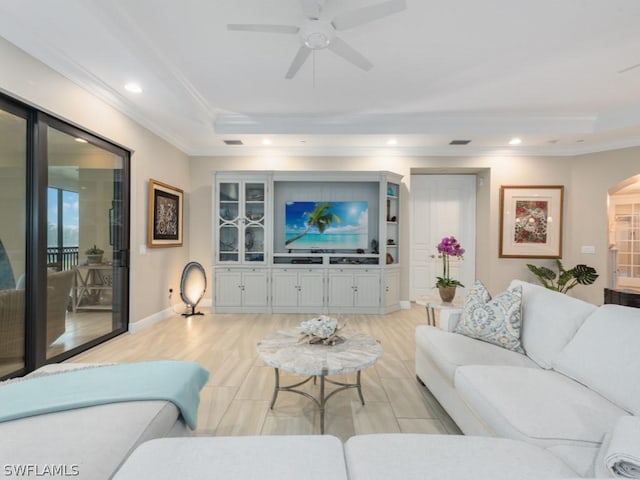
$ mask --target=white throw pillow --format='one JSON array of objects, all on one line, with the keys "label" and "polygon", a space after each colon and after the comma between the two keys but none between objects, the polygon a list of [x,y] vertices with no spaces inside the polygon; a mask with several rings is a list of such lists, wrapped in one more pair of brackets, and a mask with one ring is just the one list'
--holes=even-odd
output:
[{"label": "white throw pillow", "polygon": [[574,379],[590,388],[620,407],[636,415],[640,415],[640,309],[607,304],[598,308],[593,314],[589,316],[573,338],[558,356],[552,368]]},{"label": "white throw pillow", "polygon": [[551,369],[555,358],[571,339],[587,317],[596,310],[597,306],[558,292],[550,290],[540,286],[518,280],[513,280],[509,287],[521,286],[523,295],[522,320],[522,332],[521,337],[522,345],[529,357],[544,369]]},{"label": "white throw pillow", "polygon": [[456,332],[467,336],[488,342],[519,353],[524,353],[520,340],[521,320],[522,291],[521,287],[516,287],[500,294],[493,299],[481,281],[475,281],[465,299],[462,317],[456,328]]}]

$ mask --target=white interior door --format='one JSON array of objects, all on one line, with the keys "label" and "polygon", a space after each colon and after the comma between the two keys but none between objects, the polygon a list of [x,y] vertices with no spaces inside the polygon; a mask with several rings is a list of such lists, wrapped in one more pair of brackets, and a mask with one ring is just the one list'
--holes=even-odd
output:
[{"label": "white interior door", "polygon": [[464,259],[458,262],[452,259],[450,276],[464,284],[466,288],[458,290],[457,295],[464,295],[475,279],[476,195],[476,175],[411,175],[411,262],[411,286],[410,295],[412,301],[421,295],[435,294],[434,286],[437,276],[443,275],[442,260],[438,258],[437,245],[444,236],[455,236],[465,250]]}]

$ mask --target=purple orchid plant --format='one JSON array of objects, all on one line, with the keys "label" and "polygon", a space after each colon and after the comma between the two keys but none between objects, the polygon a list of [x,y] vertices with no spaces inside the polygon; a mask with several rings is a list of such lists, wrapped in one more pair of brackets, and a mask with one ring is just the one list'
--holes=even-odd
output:
[{"label": "purple orchid plant", "polygon": [[464,287],[464,285],[458,281],[450,278],[450,257],[457,257],[462,258],[465,251],[455,237],[451,236],[452,237],[444,237],[437,246],[438,253],[443,262],[443,276],[437,278],[436,287],[448,287],[457,286]]}]

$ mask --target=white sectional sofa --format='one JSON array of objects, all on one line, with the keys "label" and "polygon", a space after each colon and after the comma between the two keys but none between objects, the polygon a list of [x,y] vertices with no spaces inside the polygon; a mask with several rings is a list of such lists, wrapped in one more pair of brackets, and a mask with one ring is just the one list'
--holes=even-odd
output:
[{"label": "white sectional sofa", "polygon": [[[141,400],[104,404],[26,417],[0,423],[0,477],[17,478],[77,478],[95,480],[110,479],[137,446],[149,440],[157,438],[189,435],[190,431],[181,416],[178,408],[172,402],[165,400]],[[56,375],[65,371],[92,368],[91,364],[71,363],[47,365],[29,374],[29,378]],[[47,392],[43,390],[42,395],[46,396]]]},{"label": "white sectional sofa", "polygon": [[511,287],[522,287],[522,323],[521,340],[525,355],[454,332],[461,314],[454,314],[444,319],[440,327],[419,326],[416,331],[416,374],[438,400],[466,435],[479,435],[518,440],[553,453],[582,477],[596,475],[595,462],[603,439],[613,428],[620,417],[640,414],[640,309],[611,305],[595,306],[536,285],[514,280]]}]

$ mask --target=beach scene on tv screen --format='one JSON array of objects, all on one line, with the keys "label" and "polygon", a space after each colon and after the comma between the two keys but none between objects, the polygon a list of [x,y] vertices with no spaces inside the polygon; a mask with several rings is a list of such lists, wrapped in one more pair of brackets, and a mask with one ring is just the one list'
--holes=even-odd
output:
[{"label": "beach scene on tv screen", "polygon": [[368,202],[348,201],[326,202],[296,202],[285,202],[285,248],[299,250],[349,250],[366,249],[368,244]]}]

